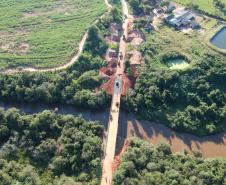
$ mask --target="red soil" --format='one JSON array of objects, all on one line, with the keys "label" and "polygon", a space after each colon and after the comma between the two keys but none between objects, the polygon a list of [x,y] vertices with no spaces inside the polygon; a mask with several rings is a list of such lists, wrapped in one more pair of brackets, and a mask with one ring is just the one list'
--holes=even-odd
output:
[{"label": "red soil", "polygon": [[112,169],[114,173],[118,168],[121,162],[121,158],[125,152],[129,145],[129,140],[126,139],[122,148],[122,149],[119,154],[115,156],[115,159],[112,165]]},{"label": "red soil", "polygon": [[100,86],[100,90],[104,90],[108,93],[106,94],[113,95],[114,88],[113,90],[114,86],[114,83],[115,79],[113,74],[108,81]]},{"label": "red soil", "polygon": [[[133,77],[129,77],[125,74],[123,75],[122,90],[122,95],[125,96],[129,88],[134,88],[135,80],[135,78]],[[113,95],[114,88],[114,84],[115,78],[114,74],[110,76],[109,80],[107,80],[107,82],[101,85],[99,89],[101,90],[105,90],[109,95]]]},{"label": "red soil", "polygon": [[128,77],[125,73],[123,76],[123,82],[122,91],[122,95],[125,96],[128,90],[128,89],[133,88],[134,88],[135,80],[133,77]]},{"label": "red soil", "polygon": [[[116,69],[117,66],[116,65],[114,62],[109,62],[108,66],[106,67],[101,68],[99,71],[101,76],[107,80],[107,82],[103,83],[99,88],[99,90],[105,90],[109,95],[113,95],[114,85]],[[136,66],[131,66],[133,73],[133,77],[129,77],[127,74],[123,74],[123,76],[122,81],[123,79],[122,86],[122,95],[125,96],[129,88],[134,88],[135,82],[138,75],[137,71]]]}]

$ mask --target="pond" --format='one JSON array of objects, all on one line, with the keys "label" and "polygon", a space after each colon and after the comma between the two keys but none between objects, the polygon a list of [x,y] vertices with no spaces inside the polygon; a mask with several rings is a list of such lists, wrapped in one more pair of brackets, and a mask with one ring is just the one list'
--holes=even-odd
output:
[{"label": "pond", "polygon": [[212,44],[221,49],[225,49],[226,51],[226,27],[223,27],[220,31],[216,33],[212,39],[210,40]]},{"label": "pond", "polygon": [[176,58],[174,59],[170,59],[164,62],[169,68],[173,70],[176,69],[184,69],[189,67],[189,63],[185,60],[181,58]]},{"label": "pond", "polygon": [[[119,119],[119,128],[117,140],[117,152],[119,152],[125,140],[134,137],[138,137],[151,143],[156,144],[160,142],[165,142],[170,144],[173,152],[179,152],[185,149],[190,153],[194,151],[200,151],[203,155],[203,157],[226,157],[226,132],[221,133],[214,135],[200,138],[191,134],[176,132],[162,124],[159,124],[151,122],[138,120],[136,118],[132,113],[121,111]],[[106,132],[108,125],[108,120],[110,109],[106,109],[101,111],[92,111],[77,109],[71,106],[59,105],[50,106],[39,104],[22,104],[13,102],[2,102],[0,99],[0,107],[7,109],[15,107],[26,113],[36,113],[42,111],[46,109],[53,110],[57,110],[58,113],[63,114],[72,114],[76,116],[81,115],[87,120],[96,120],[102,123]]]}]

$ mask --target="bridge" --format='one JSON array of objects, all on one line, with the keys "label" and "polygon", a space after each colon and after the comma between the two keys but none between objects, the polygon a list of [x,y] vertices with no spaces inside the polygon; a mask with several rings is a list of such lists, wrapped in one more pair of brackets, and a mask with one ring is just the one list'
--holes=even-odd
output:
[{"label": "bridge", "polygon": [[113,174],[112,165],[114,161],[115,156],[116,144],[118,129],[118,124],[120,109],[120,105],[122,89],[123,81],[122,76],[124,72],[124,66],[126,51],[126,43],[125,39],[127,38],[128,32],[128,16],[129,16],[127,4],[125,0],[121,0],[122,5],[123,9],[123,15],[124,19],[123,28],[123,34],[120,40],[119,49],[119,55],[117,69],[115,74],[114,87],[114,91],[112,96],[112,100],[109,119],[107,137],[105,147],[105,153],[104,157],[103,164],[102,176],[101,185],[110,185],[112,184],[112,180]]}]

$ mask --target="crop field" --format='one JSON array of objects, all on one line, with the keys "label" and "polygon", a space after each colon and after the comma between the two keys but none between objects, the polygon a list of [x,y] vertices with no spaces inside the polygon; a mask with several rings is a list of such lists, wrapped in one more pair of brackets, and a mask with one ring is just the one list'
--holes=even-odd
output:
[{"label": "crop field", "polygon": [[[213,0],[174,0],[174,1],[185,5],[191,3],[192,3],[199,6],[199,9],[209,14],[216,16],[218,16],[226,20],[226,9],[224,10],[220,10],[214,6]],[[221,2],[223,2],[226,6],[226,0],[221,0]]]},{"label": "crop field", "polygon": [[80,40],[86,29],[100,16],[107,10],[104,0],[59,0],[55,1],[49,0],[17,0],[19,1],[11,0],[5,0],[0,2],[0,68],[2,69],[12,67],[24,66],[43,67],[52,67],[60,65],[67,62],[76,51]]}]

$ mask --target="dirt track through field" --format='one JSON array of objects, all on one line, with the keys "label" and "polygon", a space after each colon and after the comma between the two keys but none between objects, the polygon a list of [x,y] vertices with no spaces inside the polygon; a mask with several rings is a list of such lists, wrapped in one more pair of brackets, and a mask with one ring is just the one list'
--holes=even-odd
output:
[{"label": "dirt track through field", "polygon": [[[86,31],[81,40],[79,44],[78,51],[72,58],[69,62],[59,66],[50,68],[43,68],[25,67],[20,67],[20,69],[8,69],[0,73],[7,74],[13,74],[23,72],[53,72],[62,70],[66,69],[70,67],[78,60],[82,53],[88,36],[88,31]],[[108,0],[104,0],[105,3],[108,9],[108,11],[104,13],[101,17],[101,18],[105,16],[105,15],[111,11],[112,7],[113,6],[109,4]],[[97,20],[93,23],[96,24],[98,20]]]}]

